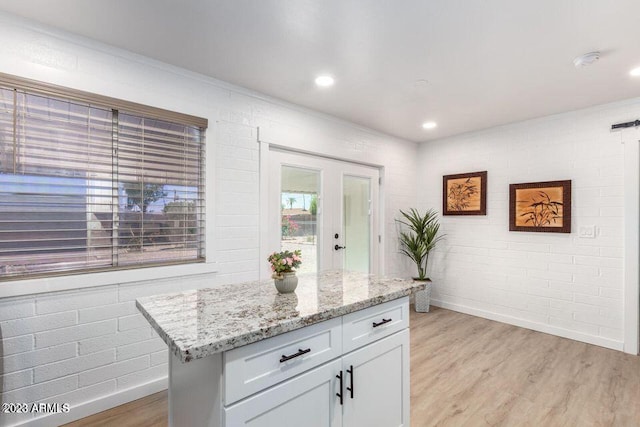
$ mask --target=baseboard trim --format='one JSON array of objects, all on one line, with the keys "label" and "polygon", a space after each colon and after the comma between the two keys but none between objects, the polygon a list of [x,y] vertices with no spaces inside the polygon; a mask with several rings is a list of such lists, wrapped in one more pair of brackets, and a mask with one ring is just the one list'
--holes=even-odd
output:
[{"label": "baseboard trim", "polygon": [[[31,419],[15,425],[15,426],[44,427],[68,423],[112,408],[167,389],[168,385],[168,377],[166,376],[153,381],[73,406],[72,411],[65,414],[53,414]],[[431,298],[431,305],[508,324],[583,342],[623,352],[624,342],[617,341],[581,333],[553,326],[495,313],[463,305],[438,300]]]},{"label": "baseboard trim", "polygon": [[52,414],[32,419],[15,426],[41,427],[47,427],[53,425],[59,425],[71,422],[115,407],[167,389],[168,385],[168,377],[165,376],[156,380],[127,389],[73,406],[70,412],[63,414]]},{"label": "baseboard trim", "polygon": [[431,304],[435,306],[500,322],[536,331],[558,336],[619,351],[623,351],[624,346],[623,342],[573,331],[554,326],[522,319],[511,316],[495,313],[459,304],[438,300],[431,298]]}]

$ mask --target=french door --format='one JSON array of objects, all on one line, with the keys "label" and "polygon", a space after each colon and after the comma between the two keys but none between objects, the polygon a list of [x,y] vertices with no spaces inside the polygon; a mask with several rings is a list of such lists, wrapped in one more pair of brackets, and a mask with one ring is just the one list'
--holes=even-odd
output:
[{"label": "french door", "polygon": [[313,272],[331,269],[340,269],[378,274],[379,240],[378,200],[379,196],[379,169],[347,162],[271,149],[269,155],[269,252],[276,250],[301,250],[303,262],[299,272]]}]

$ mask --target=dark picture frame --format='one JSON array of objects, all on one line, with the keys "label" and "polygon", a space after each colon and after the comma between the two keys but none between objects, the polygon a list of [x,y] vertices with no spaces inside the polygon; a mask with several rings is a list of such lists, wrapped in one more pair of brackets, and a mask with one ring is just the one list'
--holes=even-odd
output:
[{"label": "dark picture frame", "polygon": [[552,181],[516,184],[509,184],[509,231],[571,233],[571,180],[562,180],[560,181]]},{"label": "dark picture frame", "polygon": [[486,201],[487,185],[487,171],[481,171],[479,172],[466,173],[443,176],[443,215],[486,215],[487,205]]}]

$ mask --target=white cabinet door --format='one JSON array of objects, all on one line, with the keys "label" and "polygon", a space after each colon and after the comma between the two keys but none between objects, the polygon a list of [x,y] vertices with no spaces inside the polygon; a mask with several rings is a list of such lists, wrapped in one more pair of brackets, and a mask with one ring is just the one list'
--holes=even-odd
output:
[{"label": "white cabinet door", "polygon": [[225,426],[230,427],[248,426],[255,427],[342,427],[342,418],[340,400],[336,394],[339,390],[340,383],[336,377],[340,372],[341,364],[339,359],[302,374],[229,407],[225,408]]},{"label": "white cabinet door", "polygon": [[343,426],[348,427],[409,427],[409,399],[410,395],[409,380],[409,329],[405,330],[366,346],[343,357],[342,368],[345,375],[345,399],[343,409]]}]

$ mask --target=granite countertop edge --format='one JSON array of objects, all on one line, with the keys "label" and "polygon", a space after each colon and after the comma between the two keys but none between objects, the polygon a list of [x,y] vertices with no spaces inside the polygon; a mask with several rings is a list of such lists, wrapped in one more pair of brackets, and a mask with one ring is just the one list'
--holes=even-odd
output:
[{"label": "granite countertop edge", "polygon": [[290,319],[285,319],[272,326],[249,331],[198,346],[187,348],[181,348],[163,329],[145,309],[137,299],[136,304],[138,309],[168,346],[170,352],[176,356],[181,362],[185,363],[256,342],[331,319],[410,295],[426,288],[426,283],[415,282],[415,286],[412,287],[333,308],[307,316]]}]

